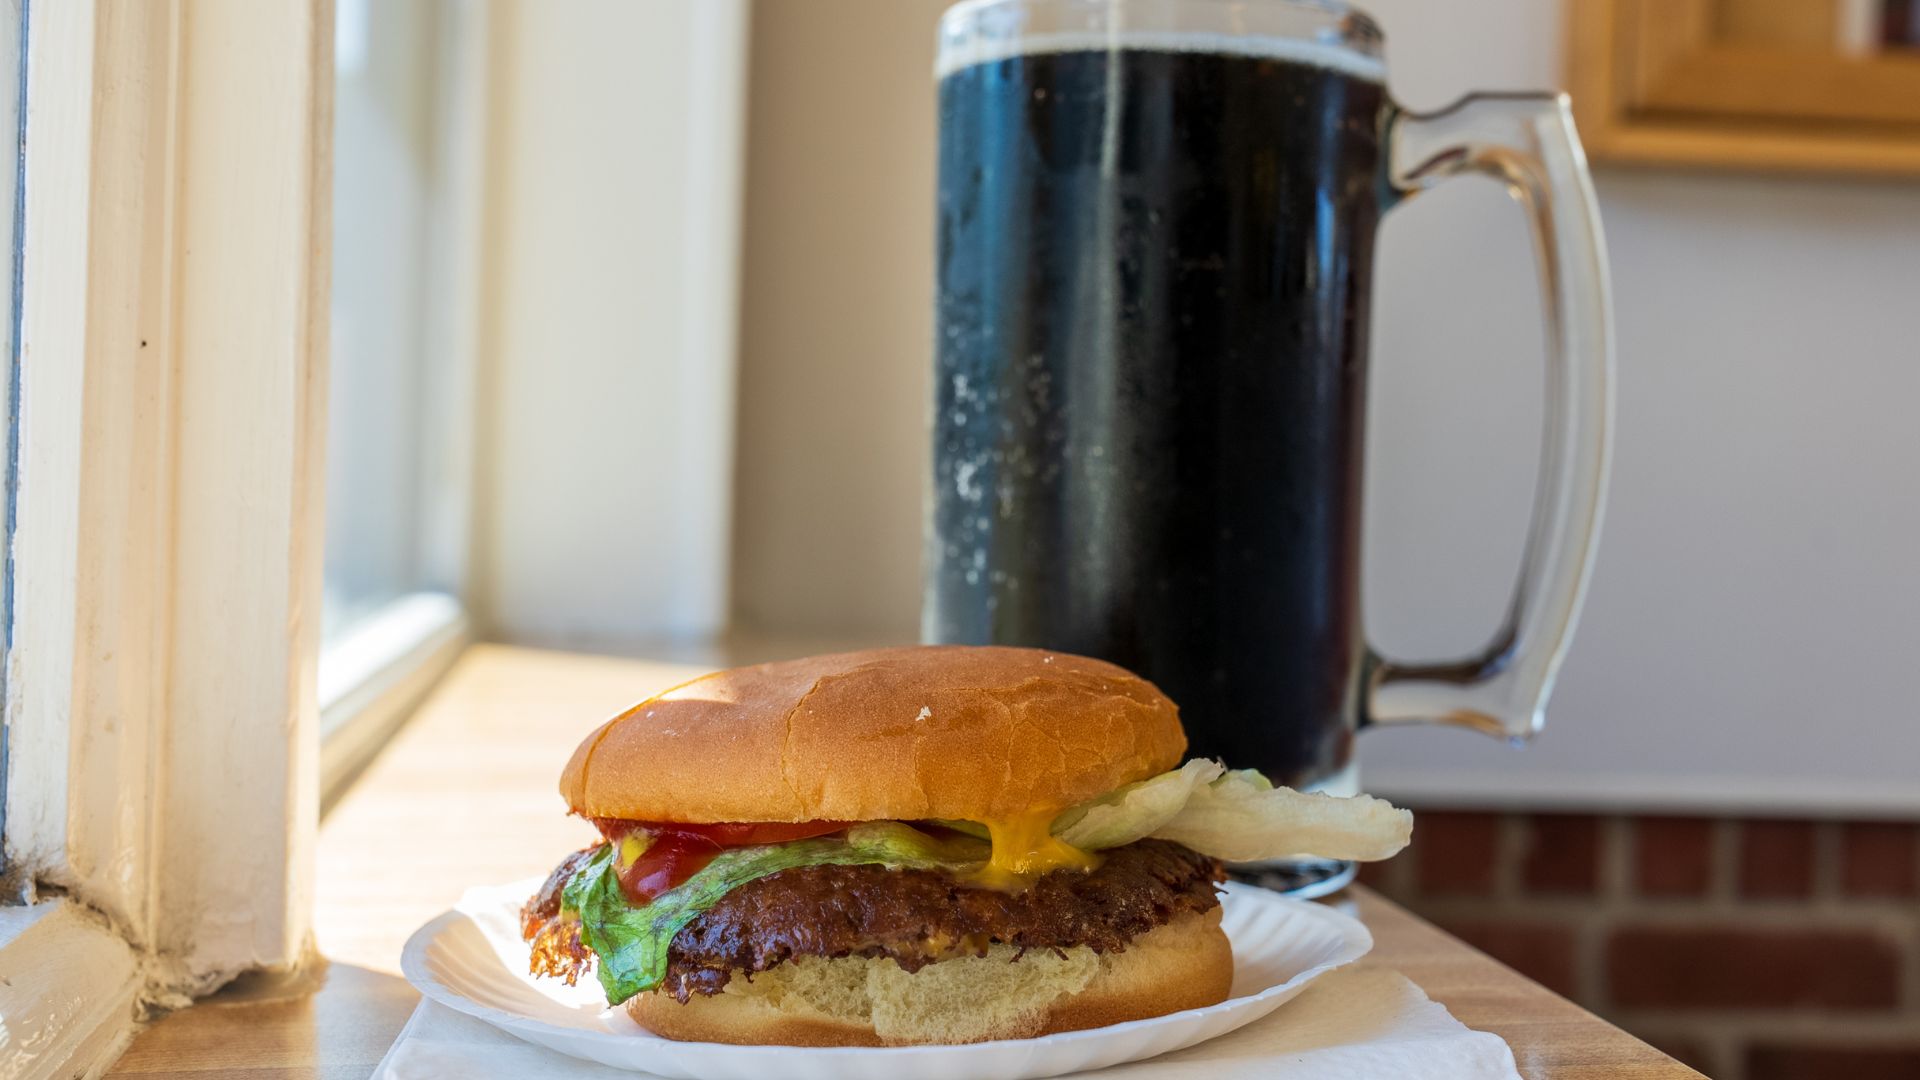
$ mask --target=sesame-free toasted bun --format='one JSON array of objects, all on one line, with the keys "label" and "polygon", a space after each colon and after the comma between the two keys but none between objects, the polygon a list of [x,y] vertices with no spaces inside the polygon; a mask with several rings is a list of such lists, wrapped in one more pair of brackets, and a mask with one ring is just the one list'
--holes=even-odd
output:
[{"label": "sesame-free toasted bun", "polygon": [[906,646],[800,659],[712,673],[649,699],[597,729],[578,747],[560,779],[560,792],[574,811],[590,817],[685,823],[949,819],[990,821],[1061,810],[1178,765],[1187,745],[1174,704],[1149,682],[1106,662],[1061,653],[1009,647]]},{"label": "sesame-free toasted bun", "polygon": [[719,995],[692,995],[684,1006],[662,990],[628,999],[627,1012],[641,1027],[669,1039],[751,1045],[846,1046],[948,1044],[1031,1037],[1097,1027],[1216,1004],[1228,997],[1233,973],[1231,946],[1220,926],[1220,909],[1182,916],[1134,940],[1122,951],[1095,955],[1091,949],[1031,950],[1016,960],[1011,945],[994,945],[985,957],[941,960],[908,974],[888,957],[797,958],[748,977],[737,972]]}]

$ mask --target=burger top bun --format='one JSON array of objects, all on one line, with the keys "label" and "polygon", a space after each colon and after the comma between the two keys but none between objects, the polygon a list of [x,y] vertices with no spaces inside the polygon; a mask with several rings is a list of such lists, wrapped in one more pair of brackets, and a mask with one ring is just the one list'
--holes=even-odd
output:
[{"label": "burger top bun", "polygon": [[715,672],[650,698],[598,728],[578,747],[561,776],[560,792],[574,811],[589,817],[680,823],[949,819],[1000,821],[1068,807],[1179,765],[1187,745],[1174,704],[1152,684],[1110,663],[1062,653],[1011,647],[905,646],[814,657]]}]

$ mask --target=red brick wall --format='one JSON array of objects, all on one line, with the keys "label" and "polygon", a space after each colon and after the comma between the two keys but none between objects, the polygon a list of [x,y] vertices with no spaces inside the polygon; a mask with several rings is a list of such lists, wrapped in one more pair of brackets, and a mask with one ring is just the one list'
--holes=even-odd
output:
[{"label": "red brick wall", "polygon": [[1363,869],[1362,880],[1515,968],[1721,1080],[1920,1080],[1920,824],[1864,823],[1426,811],[1417,815],[1414,845],[1398,859]]}]

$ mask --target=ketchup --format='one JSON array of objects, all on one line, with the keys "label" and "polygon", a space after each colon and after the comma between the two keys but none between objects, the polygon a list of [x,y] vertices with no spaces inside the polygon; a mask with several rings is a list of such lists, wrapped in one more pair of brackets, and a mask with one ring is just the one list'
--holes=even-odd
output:
[{"label": "ketchup", "polygon": [[825,821],[794,823],[724,823],[702,824],[652,823],[615,819],[594,819],[596,825],[617,850],[629,836],[647,841],[647,847],[631,864],[621,867],[616,857],[617,876],[628,899],[641,905],[686,881],[727,848],[786,842],[845,830],[849,823]]}]

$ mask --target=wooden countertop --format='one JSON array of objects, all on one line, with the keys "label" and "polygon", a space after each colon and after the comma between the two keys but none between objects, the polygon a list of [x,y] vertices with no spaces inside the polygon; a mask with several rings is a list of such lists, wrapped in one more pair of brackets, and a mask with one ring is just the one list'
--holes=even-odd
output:
[{"label": "wooden countertop", "polygon": [[[418,996],[397,974],[402,943],[416,927],[453,904],[467,886],[544,875],[562,854],[588,842],[590,828],[565,814],[553,786],[565,756],[589,729],[634,701],[697,672],[673,665],[479,645],[468,652],[396,741],[382,754],[322,824],[318,856],[316,937],[328,962],[315,992],[310,985],[246,986],[169,1017],[140,1035],[110,1076],[362,1078],[370,1074],[410,1014]],[[1700,1075],[1364,889],[1354,889],[1359,911],[1378,941],[1366,963],[1399,969],[1469,1026],[1505,1037],[1528,1080],[1666,1080]]]}]

